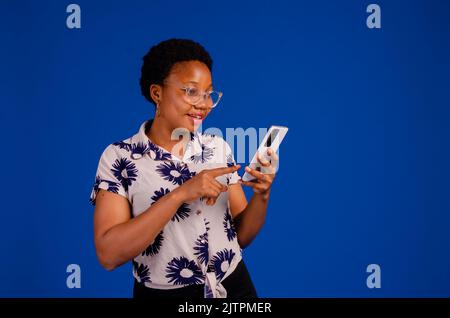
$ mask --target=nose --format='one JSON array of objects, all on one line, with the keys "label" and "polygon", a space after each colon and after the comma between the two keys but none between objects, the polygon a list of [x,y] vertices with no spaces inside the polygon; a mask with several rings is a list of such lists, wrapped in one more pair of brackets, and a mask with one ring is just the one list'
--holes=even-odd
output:
[{"label": "nose", "polygon": [[202,97],[198,103],[194,104],[194,107],[200,109],[206,109],[208,108],[207,103],[207,99],[206,101],[205,97]]}]

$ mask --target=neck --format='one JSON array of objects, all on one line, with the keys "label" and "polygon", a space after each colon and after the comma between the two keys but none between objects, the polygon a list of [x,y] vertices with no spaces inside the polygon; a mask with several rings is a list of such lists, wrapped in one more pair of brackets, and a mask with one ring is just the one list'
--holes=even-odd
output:
[{"label": "neck", "polygon": [[[147,133],[147,135],[153,143],[168,150],[172,153],[172,148],[181,141],[181,142],[186,139],[181,137],[180,136],[180,140],[172,139],[172,134],[173,130],[170,125],[165,122],[163,118],[159,117],[154,117],[150,130]],[[183,144],[180,150],[184,152],[185,145]],[[182,155],[182,153],[176,153],[177,156]]]}]

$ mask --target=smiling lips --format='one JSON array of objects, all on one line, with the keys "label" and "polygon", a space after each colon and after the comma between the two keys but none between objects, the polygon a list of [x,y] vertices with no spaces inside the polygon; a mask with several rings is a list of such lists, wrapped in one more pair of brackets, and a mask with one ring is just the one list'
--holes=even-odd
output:
[{"label": "smiling lips", "polygon": [[202,120],[204,118],[202,114],[189,114],[187,115],[195,119]]},{"label": "smiling lips", "polygon": [[200,114],[187,114],[193,121],[194,126],[195,130],[197,127],[201,125],[203,118],[204,120],[204,115]]}]

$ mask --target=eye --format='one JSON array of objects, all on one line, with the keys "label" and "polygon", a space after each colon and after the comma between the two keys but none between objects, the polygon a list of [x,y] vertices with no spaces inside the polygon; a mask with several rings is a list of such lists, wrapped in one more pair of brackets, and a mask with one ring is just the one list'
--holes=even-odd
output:
[{"label": "eye", "polygon": [[190,96],[198,96],[200,93],[199,89],[198,89],[194,87],[188,87],[187,90],[187,94]]}]

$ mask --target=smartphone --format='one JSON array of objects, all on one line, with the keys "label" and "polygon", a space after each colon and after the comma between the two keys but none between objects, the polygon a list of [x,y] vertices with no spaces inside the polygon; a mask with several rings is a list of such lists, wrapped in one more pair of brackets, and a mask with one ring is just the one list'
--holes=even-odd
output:
[{"label": "smartphone", "polygon": [[[263,154],[267,152],[267,148],[271,147],[274,152],[277,152],[279,147],[287,132],[288,128],[284,126],[278,126],[273,125],[269,129],[260,144],[257,151],[254,155],[249,165],[253,169],[258,169],[259,165],[257,158],[257,154],[260,153],[260,156],[263,157]],[[250,181],[256,178],[250,174],[245,172],[242,178],[243,181]]]}]

